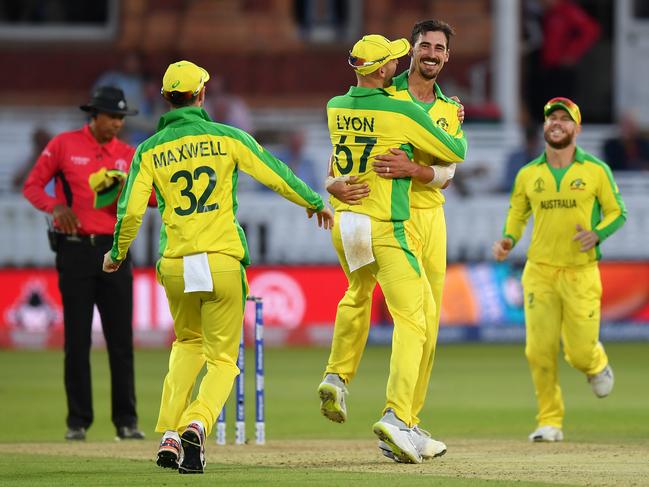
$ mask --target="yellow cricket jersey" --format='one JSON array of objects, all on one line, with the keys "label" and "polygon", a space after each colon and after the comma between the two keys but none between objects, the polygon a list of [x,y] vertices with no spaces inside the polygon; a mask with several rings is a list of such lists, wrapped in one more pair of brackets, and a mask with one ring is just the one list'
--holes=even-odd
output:
[{"label": "yellow cricket jersey", "polygon": [[409,218],[411,178],[387,179],[379,177],[373,170],[372,163],[375,156],[387,153],[390,148],[402,148],[412,156],[414,147],[445,162],[459,162],[464,159],[467,145],[462,133],[452,136],[434,124],[424,109],[409,101],[397,100],[384,89],[378,88],[351,87],[347,94],[332,98],[327,105],[328,126],[333,147],[333,176],[349,175],[358,177],[359,182],[368,184],[371,189],[369,196],[358,205],[347,205],[332,197],[330,201],[337,211],[350,211],[365,214],[382,221],[403,221]]},{"label": "yellow cricket jersey", "polygon": [[[626,219],[626,209],[608,164],[576,147],[574,162],[566,168],[556,169],[547,163],[545,153],[519,170],[512,191],[509,210],[503,232],[503,236],[512,238],[515,244],[520,238],[531,214],[534,218],[533,231],[527,258],[533,262],[556,266],[576,266],[588,264],[600,259],[600,243],[622,226]],[[580,252],[580,243],[572,240],[577,232],[577,224],[586,230],[595,231],[599,237],[599,244],[588,252]]]},{"label": "yellow cricket jersey", "polygon": [[170,111],[161,117],[157,133],[145,141],[137,148],[124,189],[119,200],[113,247],[111,255],[116,262],[123,260],[132,241],[135,238],[153,186],[155,191],[162,222],[160,237],[160,254],[166,257],[177,257],[204,252],[217,252],[232,256],[246,265],[250,262],[245,234],[236,219],[238,169],[242,170],[296,204],[319,211],[325,206],[320,196],[293,174],[288,167],[265,150],[248,134],[240,129],[213,122],[205,111],[198,107],[185,107]]},{"label": "yellow cricket jersey", "polygon": [[[457,115],[459,104],[443,94],[438,84],[435,82],[434,89],[436,97],[435,102],[429,103],[421,102],[412,96],[408,89],[408,70],[394,78],[391,86],[385,89],[396,99],[413,102],[426,110],[434,123],[448,133],[454,136],[462,136],[461,125]],[[412,183],[411,196],[411,206],[415,208],[435,208],[443,205],[445,201],[441,188],[432,188],[414,179]],[[430,166],[439,162],[434,156],[424,152],[415,144],[413,160],[417,163]]]}]

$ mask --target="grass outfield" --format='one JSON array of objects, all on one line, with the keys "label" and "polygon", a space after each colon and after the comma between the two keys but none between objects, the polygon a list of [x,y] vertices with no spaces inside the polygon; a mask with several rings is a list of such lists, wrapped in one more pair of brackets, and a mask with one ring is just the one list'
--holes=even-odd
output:
[{"label": "grass outfield", "polygon": [[[647,374],[649,367],[649,343],[606,345],[617,378],[613,396],[603,400],[595,399],[584,377],[561,361],[561,378],[567,414],[564,429],[566,441],[558,445],[530,445],[525,437],[534,427],[535,401],[522,345],[446,345],[439,348],[426,408],[422,413],[422,425],[448,444],[447,456],[416,466],[395,465],[379,455],[371,428],[383,405],[389,353],[386,347],[368,347],[348,399],[349,421],[343,425],[332,424],[320,416],[317,390],[328,349],[266,349],[266,410],[268,446],[216,446],[212,435],[208,440],[208,469],[205,476],[187,478],[157,468],[152,462],[159,436],[153,431],[168,354],[167,350],[138,350],[136,354],[136,383],[140,425],[150,439],[143,442],[116,443],[110,418],[107,358],[104,351],[92,351],[95,421],[84,444],[66,444],[62,439],[65,429],[65,404],[61,351],[0,351],[0,397],[3,403],[0,418],[0,465],[5,485],[141,485],[174,480],[172,484],[277,485],[416,485],[433,482],[442,485],[498,485],[542,485],[534,482],[563,483],[570,485],[649,485],[649,396]],[[248,436],[254,438],[253,356],[248,354]],[[235,409],[230,406],[229,441],[233,439],[232,415]]]}]

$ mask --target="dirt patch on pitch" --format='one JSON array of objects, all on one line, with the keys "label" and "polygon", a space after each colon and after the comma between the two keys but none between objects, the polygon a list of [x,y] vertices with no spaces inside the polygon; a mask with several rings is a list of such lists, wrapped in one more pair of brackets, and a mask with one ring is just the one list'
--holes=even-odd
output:
[{"label": "dirt patch on pitch", "polygon": [[[561,484],[609,486],[636,486],[649,485],[649,444],[585,444],[567,442],[556,444],[533,444],[521,441],[459,439],[448,441],[449,451],[445,456],[417,465],[396,464],[380,455],[373,440],[287,440],[269,441],[267,445],[225,446],[208,445],[207,454],[208,463],[224,463],[232,465],[290,468],[311,468],[355,472],[394,473],[398,472],[423,475],[437,475],[458,478],[474,478],[516,481],[536,481]],[[143,442],[95,443],[0,444],[0,452],[20,452],[51,455],[88,457],[108,457],[147,460],[154,458],[158,443],[148,440]]]}]

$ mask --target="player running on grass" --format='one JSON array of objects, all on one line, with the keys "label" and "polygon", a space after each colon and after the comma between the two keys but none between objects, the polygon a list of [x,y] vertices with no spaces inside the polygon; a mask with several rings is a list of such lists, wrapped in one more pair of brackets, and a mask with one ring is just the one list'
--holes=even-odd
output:
[{"label": "player running on grass", "polygon": [[[368,184],[371,191],[361,205],[351,205],[332,198],[336,213],[333,234],[334,245],[350,286],[338,306],[331,352],[323,381],[319,388],[323,414],[335,421],[344,422],[345,383],[354,376],[367,337],[368,327],[361,315],[368,313],[371,303],[367,298],[379,281],[395,324],[384,415],[372,428],[400,461],[414,463],[422,462],[422,451],[434,441],[414,433],[413,403],[427,336],[428,321],[434,316],[434,302],[421,259],[422,244],[410,225],[410,198],[411,178],[390,179],[378,176],[390,174],[390,164],[373,170],[375,156],[399,147],[411,154],[415,147],[448,163],[463,161],[467,144],[461,131],[453,137],[434,124],[424,110],[410,102],[397,100],[386,91],[397,67],[397,59],[408,53],[410,46],[406,38],[391,42],[379,35],[368,35],[357,42],[350,53],[349,62],[356,71],[358,84],[345,95],[333,98],[327,105],[329,131],[334,149],[332,169],[336,179],[355,175],[359,182]],[[433,442],[443,448],[436,454],[442,454],[446,447],[439,442]]]},{"label": "player running on grass", "polygon": [[605,397],[611,392],[614,382],[613,372],[603,346],[599,341],[600,313],[602,289],[597,261],[601,258],[599,245],[623,225],[626,219],[626,210],[609,166],[576,145],[576,137],[581,130],[581,115],[578,105],[566,98],[552,98],[544,107],[544,124],[545,152],[522,168],[516,176],[502,238],[493,244],[493,255],[498,261],[504,260],[521,237],[529,217],[534,216],[532,238],[522,279],[525,300],[526,338],[525,353],[531,370],[538,406],[537,429],[528,436],[531,441],[563,441],[564,405],[558,379],[557,355],[562,342],[566,360],[570,365],[586,374],[596,397]]},{"label": "player running on grass", "polygon": [[[422,263],[436,304],[433,315],[427,323],[424,347],[411,413],[415,433],[426,438],[431,436],[419,426],[420,420],[419,416],[427,394],[433,363],[438,332],[443,287],[446,269],[446,230],[443,207],[444,199],[440,189],[453,177],[455,164],[441,166],[435,158],[414,147],[414,162],[400,149],[391,149],[391,153],[376,156],[373,166],[379,176],[390,179],[405,177],[412,177],[410,220],[412,230],[422,244]],[[436,80],[449,58],[449,44],[454,32],[451,26],[440,20],[426,20],[414,24],[411,35],[412,48],[410,68],[392,80],[392,84],[386,89],[394,98],[412,102],[422,107],[436,124],[450,134],[461,133],[461,122],[464,117],[463,108],[455,101],[444,96]],[[362,337],[350,352],[356,354],[350,361],[353,366],[347,375],[347,383],[353,378],[360,362],[370,325],[371,301],[374,286],[367,283],[366,287],[357,291],[356,307],[343,308],[340,312],[346,322],[356,321],[359,332],[364,329]],[[338,181],[328,185],[328,191],[339,200],[351,204],[362,204],[369,191],[367,184],[361,184],[350,181]],[[427,440],[428,448],[422,452],[425,459],[438,455],[447,448],[441,441]],[[347,413],[344,399],[330,404],[334,412],[328,415],[335,420],[345,420]],[[341,397],[346,394],[346,388],[333,377],[333,384],[325,383],[322,387]],[[379,446],[386,456],[398,460],[384,443],[380,441]],[[328,402],[323,412],[327,415]],[[390,172],[384,172],[390,166]]]},{"label": "player running on grass", "polygon": [[[157,265],[157,277],[165,289],[174,323],[175,340],[170,354],[169,369],[165,379],[156,431],[164,433],[158,453],[158,466],[177,468],[180,473],[202,473],[205,465],[204,442],[229,395],[239,370],[236,364],[242,330],[243,315],[248,288],[244,267],[250,264],[245,236],[236,219],[238,169],[243,170],[289,200],[306,208],[310,218],[316,212],[319,225],[330,229],[334,219],[318,194],[292,173],[288,167],[265,150],[246,132],[229,126],[212,122],[202,107],[205,99],[205,84],[210,78],[206,70],[188,61],[180,61],[170,65],[164,75],[162,93],[172,110],[161,117],[157,133],[138,146],[119,204],[112,250],[105,254],[104,271],[114,272],[123,261],[139,227],[152,186],[155,190],[162,221],[160,248],[162,256]],[[196,400],[190,402],[197,376],[206,363],[207,371],[201,382]]]}]

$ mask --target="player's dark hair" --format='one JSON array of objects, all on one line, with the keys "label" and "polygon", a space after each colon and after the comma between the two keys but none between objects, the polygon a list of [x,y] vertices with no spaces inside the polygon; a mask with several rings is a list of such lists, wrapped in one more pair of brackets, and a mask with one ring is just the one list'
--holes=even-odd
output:
[{"label": "player's dark hair", "polygon": [[179,108],[188,106],[193,105],[197,98],[198,94],[192,96],[192,92],[186,92],[173,91],[169,92],[162,92],[163,97],[175,108]]},{"label": "player's dark hair", "polygon": [[412,29],[410,42],[412,46],[414,46],[420,35],[430,32],[443,32],[446,38],[447,44],[447,51],[450,47],[450,38],[455,35],[454,29],[447,23],[443,21],[434,19],[417,22]]}]

